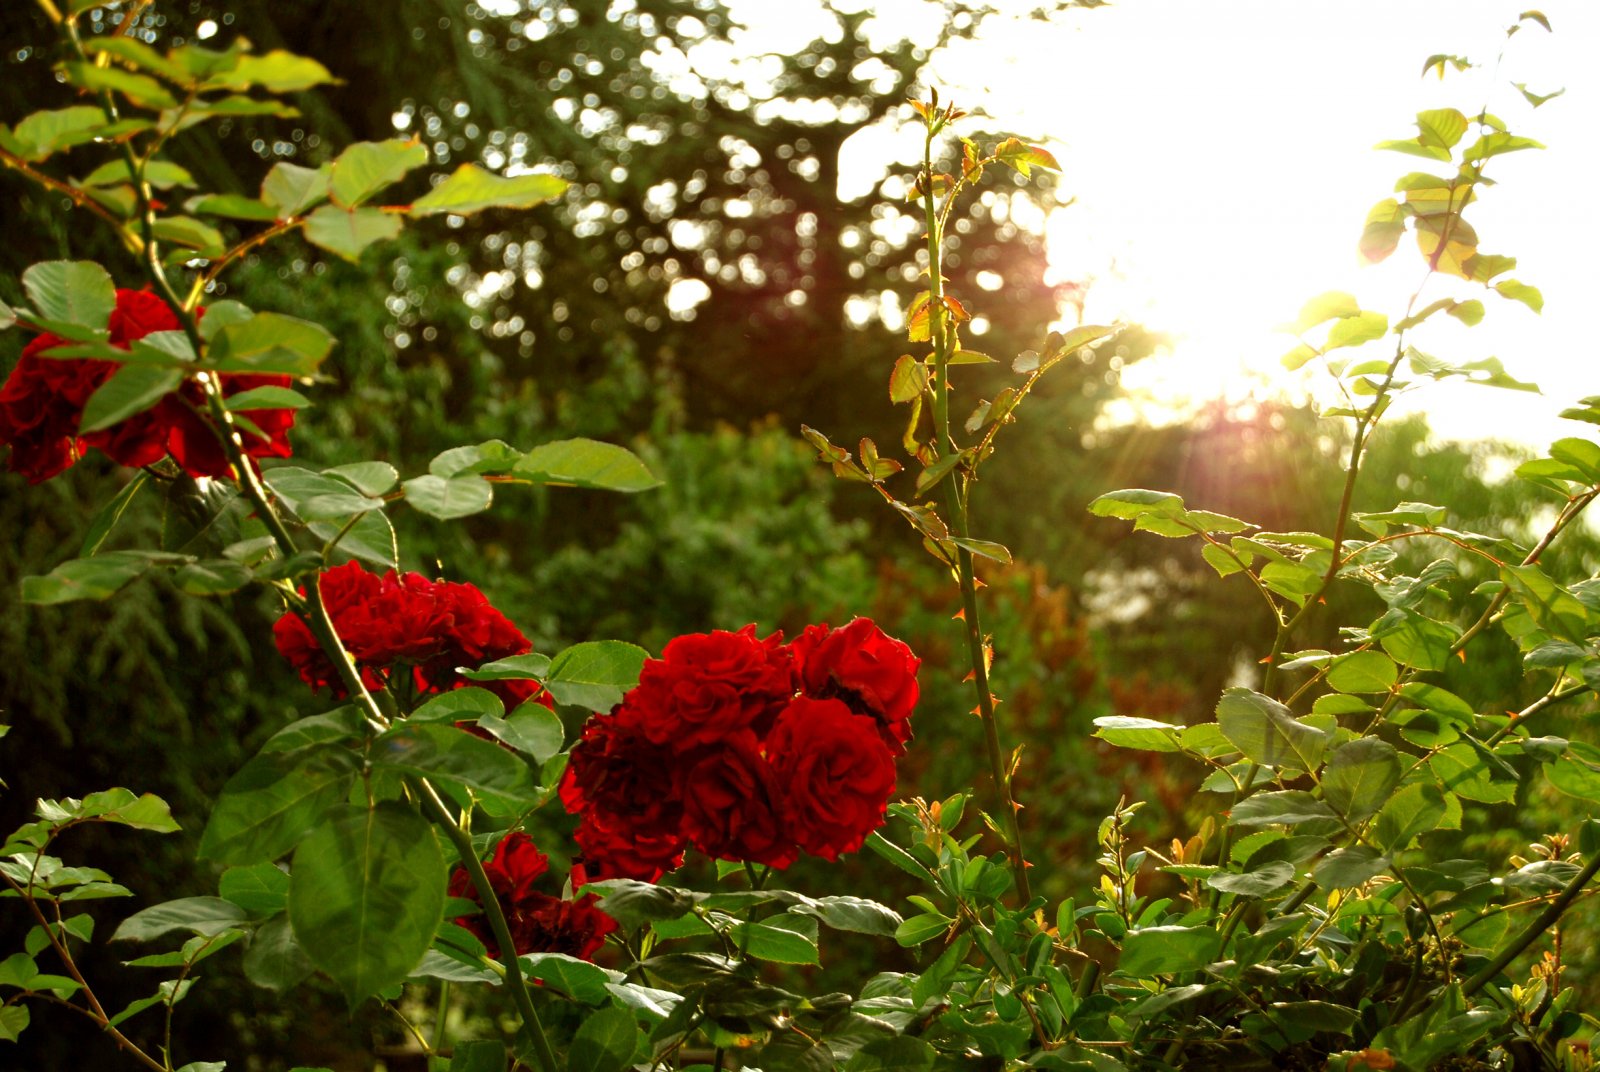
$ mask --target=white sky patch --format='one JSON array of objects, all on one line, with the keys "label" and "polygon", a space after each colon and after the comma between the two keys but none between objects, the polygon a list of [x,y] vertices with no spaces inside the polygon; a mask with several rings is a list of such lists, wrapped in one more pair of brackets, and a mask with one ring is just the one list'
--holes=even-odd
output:
[{"label": "white sky patch", "polygon": [[[1454,107],[1471,116],[1484,102],[1517,133],[1551,147],[1493,158],[1485,170],[1496,182],[1468,212],[1484,251],[1517,256],[1513,277],[1540,288],[1546,301],[1543,316],[1476,286],[1441,277],[1429,284],[1422,303],[1445,296],[1482,298],[1489,311],[1482,325],[1469,330],[1441,316],[1414,334],[1418,348],[1455,362],[1498,356],[1513,376],[1541,384],[1543,397],[1474,386],[1429,383],[1396,406],[1423,409],[1444,437],[1501,436],[1541,447],[1559,435],[1586,435],[1591,426],[1557,420],[1557,413],[1583,395],[1600,393],[1600,366],[1592,308],[1600,288],[1600,217],[1583,207],[1600,165],[1600,63],[1600,2],[1553,0],[1540,4],[1556,33],[1527,22],[1506,47],[1504,31],[1526,7],[1517,0],[1237,0],[1223,13],[1192,0],[1127,0],[1112,7],[1068,13],[1052,21],[993,19],[983,41],[954,47],[933,70],[943,97],[993,116],[993,123],[1040,135],[1063,163],[1063,192],[1078,200],[1048,221],[1053,279],[1091,282],[1085,320],[1134,319],[1175,336],[1172,355],[1130,366],[1124,381],[1151,395],[1173,420],[1208,399],[1325,393],[1327,377],[1314,366],[1289,374],[1278,361],[1296,340],[1275,330],[1318,293],[1343,289],[1397,321],[1423,270],[1410,236],[1383,266],[1361,267],[1354,249],[1366,214],[1404,173],[1428,169],[1430,161],[1371,148],[1377,141],[1414,136],[1412,117],[1423,108]],[[751,25],[740,49],[792,51],[827,28],[808,4],[740,0],[734,12]],[[904,156],[903,133],[878,128],[850,137],[841,153],[840,196],[852,198],[869,190],[885,160]],[[886,27],[920,26],[930,8],[921,0],[878,0],[872,12]],[[1422,62],[1433,53],[1460,53],[1483,66],[1467,73],[1421,79]],[[1541,94],[1565,87],[1566,94],[1533,111],[1509,84],[1514,80]]]}]

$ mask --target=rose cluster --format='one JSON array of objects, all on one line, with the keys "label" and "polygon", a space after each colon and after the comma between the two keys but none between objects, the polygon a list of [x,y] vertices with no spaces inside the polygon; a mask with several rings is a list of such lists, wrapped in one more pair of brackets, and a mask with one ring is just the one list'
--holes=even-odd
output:
[{"label": "rose cluster", "polygon": [[[533,650],[531,642],[470,583],[431,580],[415,572],[374,574],[354,560],[320,574],[319,591],[334,627],[369,686],[413,686],[419,695],[442,693],[470,683],[458,671]],[[336,667],[301,616],[292,610],[278,619],[273,630],[278,649],[313,689],[328,688],[336,697],[345,695]],[[551,704],[536,681],[508,680],[483,683],[510,708],[530,699]],[[410,673],[410,680],[393,676],[397,670]]]},{"label": "rose cluster", "polygon": [[814,624],[787,645],[778,634],[759,640],[753,627],[677,637],[643,667],[639,683],[611,713],[590,719],[573,749],[559,789],[564,805],[580,818],[576,838],[595,877],[624,876],[652,881],[678,866],[690,845],[716,858],[788,867],[802,851],[831,860],[857,849],[881,823],[896,780],[895,761],[912,734],[909,720],[918,697],[918,660],[906,645],[884,634],[870,619],[858,618],[838,630]]},{"label": "rose cluster", "polygon": [[[530,836],[519,831],[510,834],[500,840],[492,858],[483,864],[506,921],[516,953],[554,952],[589,960],[601,946],[606,935],[617,929],[617,921],[595,906],[596,898],[589,894],[570,901],[537,891],[534,884],[548,869],[548,858],[536,848]],[[498,959],[501,951],[486,918],[481,915],[459,917],[456,922],[473,933],[484,944],[490,956]],[[465,868],[458,867],[450,879],[448,895],[483,903]]]},{"label": "rose cluster", "polygon": [[[71,342],[48,332],[31,341],[0,390],[0,444],[10,444],[9,468],[36,484],[58,474],[74,464],[90,446],[98,449],[120,464],[132,467],[147,466],[170,454],[190,476],[226,477],[230,466],[215,429],[204,415],[203,389],[191,379],[150,408],[105,429],[82,436],[78,431],[89,398],[122,366],[113,361],[42,356]],[[176,330],[182,326],[172,309],[160,298],[149,292],[118,290],[108,326],[110,345],[123,349],[152,332]],[[286,436],[296,417],[293,409],[243,410],[240,431],[247,455],[254,457],[287,457],[292,453]],[[220,375],[224,396],[267,385],[288,386],[287,375]]]}]

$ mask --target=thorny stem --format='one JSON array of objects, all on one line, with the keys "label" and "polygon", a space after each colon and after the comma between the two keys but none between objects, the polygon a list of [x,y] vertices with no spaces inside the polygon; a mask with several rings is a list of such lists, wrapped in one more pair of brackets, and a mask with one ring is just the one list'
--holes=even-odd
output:
[{"label": "thorny stem", "polygon": [[[957,570],[969,658],[999,815],[998,821],[1003,823],[1019,904],[1032,900],[1016,804],[1000,738],[989,681],[985,646],[977,600],[973,558],[969,550],[957,546]],[[924,211],[927,224],[930,340],[934,349],[934,397],[935,455],[957,450],[950,433],[948,373],[951,347],[943,298],[941,218],[934,198],[933,141],[940,124],[930,118],[924,152]],[[958,537],[968,537],[966,505],[953,472],[946,477],[943,490],[946,512]]]},{"label": "thorny stem", "polygon": [[7,875],[0,871],[0,876],[26,903],[46,935],[50,945],[71,977],[79,986],[88,1004],[88,1009],[58,998],[59,1003],[83,1013],[102,1027],[120,1047],[153,1072],[168,1072],[167,1066],[153,1058],[111,1024],[108,1015],[74,961],[65,941],[58,936],[57,929],[48,921],[31,895]]},{"label": "thorny stem", "polygon": [[1470,996],[1480,990],[1547,931],[1557,923],[1567,908],[1579,895],[1600,870],[1600,853],[1596,853],[1578,874],[1564,886],[1558,895],[1514,938],[1481,969],[1462,984],[1461,992],[1464,997]]},{"label": "thorny stem", "polygon": [[511,994],[529,1034],[542,1072],[557,1072],[559,1066],[523,978],[514,943],[505,915],[468,832],[460,827],[432,785],[422,778],[415,782],[424,806],[451,841],[480,896],[479,900],[501,954],[500,959]]}]

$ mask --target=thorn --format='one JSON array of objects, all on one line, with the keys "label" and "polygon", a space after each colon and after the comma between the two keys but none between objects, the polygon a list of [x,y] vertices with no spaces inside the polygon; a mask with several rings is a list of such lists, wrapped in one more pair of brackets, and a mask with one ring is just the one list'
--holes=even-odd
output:
[{"label": "thorn", "polygon": [[965,612],[964,608],[961,608],[952,616],[952,620],[963,621],[965,620]]},{"label": "thorn", "polygon": [[975,672],[970,670],[962,680],[963,685],[964,684],[975,680]]},{"label": "thorn", "polygon": [[1014,800],[1011,802],[1014,812],[1019,812],[1024,809],[1025,806],[1019,802]]},{"label": "thorn", "polygon": [[982,717],[982,711],[981,707],[976,707],[971,710],[970,714],[975,716]]},{"label": "thorn", "polygon": [[1030,869],[1034,867],[1034,865],[1032,862],[1024,860],[1023,865],[1025,869]]},{"label": "thorn", "polygon": [[1258,660],[1258,665],[1266,665],[1272,663],[1273,658],[1270,654]]},{"label": "thorn", "polygon": [[1463,648],[1456,653],[1459,660],[1464,664],[1465,664],[1467,660],[1466,658],[1465,649]]}]

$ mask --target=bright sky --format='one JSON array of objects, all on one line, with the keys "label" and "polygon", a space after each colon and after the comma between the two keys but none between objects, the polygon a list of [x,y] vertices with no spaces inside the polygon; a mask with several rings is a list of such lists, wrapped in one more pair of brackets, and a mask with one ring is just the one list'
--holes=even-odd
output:
[{"label": "bright sky", "polygon": [[[1486,170],[1498,183],[1468,212],[1484,251],[1518,256],[1512,276],[1543,290],[1544,315],[1459,281],[1437,280],[1423,297],[1482,297],[1490,313],[1470,331],[1441,315],[1415,334],[1414,345],[1436,356],[1464,361],[1497,355],[1514,376],[1540,384],[1543,397],[1473,386],[1429,384],[1410,399],[1444,436],[1467,438],[1491,434],[1541,447],[1560,435],[1589,435],[1593,426],[1557,420],[1558,410],[1600,389],[1593,307],[1600,298],[1600,225],[1585,196],[1600,174],[1600,4],[1592,0],[1546,0],[1553,36],[1530,22],[1511,40],[1497,76],[1490,73],[1525,0],[1237,0],[1221,6],[1196,0],[1124,0],[1112,7],[1069,13],[1052,23],[995,21],[989,39],[935,68],[944,95],[982,107],[1001,125],[1044,135],[1064,167],[1064,191],[1079,200],[1050,222],[1051,262],[1061,278],[1093,277],[1087,320],[1135,319],[1178,337],[1172,355],[1130,367],[1126,382],[1179,409],[1194,399],[1302,392],[1327,376],[1314,365],[1290,374],[1277,361],[1296,341],[1274,331],[1319,292],[1344,289],[1397,321],[1423,270],[1410,237],[1385,266],[1361,268],[1354,248],[1367,210],[1392,192],[1394,180],[1431,162],[1371,148],[1378,140],[1414,137],[1413,116],[1423,108],[1455,107],[1471,116],[1486,101],[1515,133],[1535,138],[1551,148],[1496,157]],[[781,31],[766,22],[781,8],[789,32],[803,22],[792,5],[751,2],[740,8],[764,35]],[[1467,73],[1421,79],[1423,60],[1439,52],[1464,55],[1483,66]],[[869,6],[885,21],[925,9],[917,0],[882,0]],[[1514,80],[1539,93],[1567,90],[1535,112],[1510,85]]]}]

